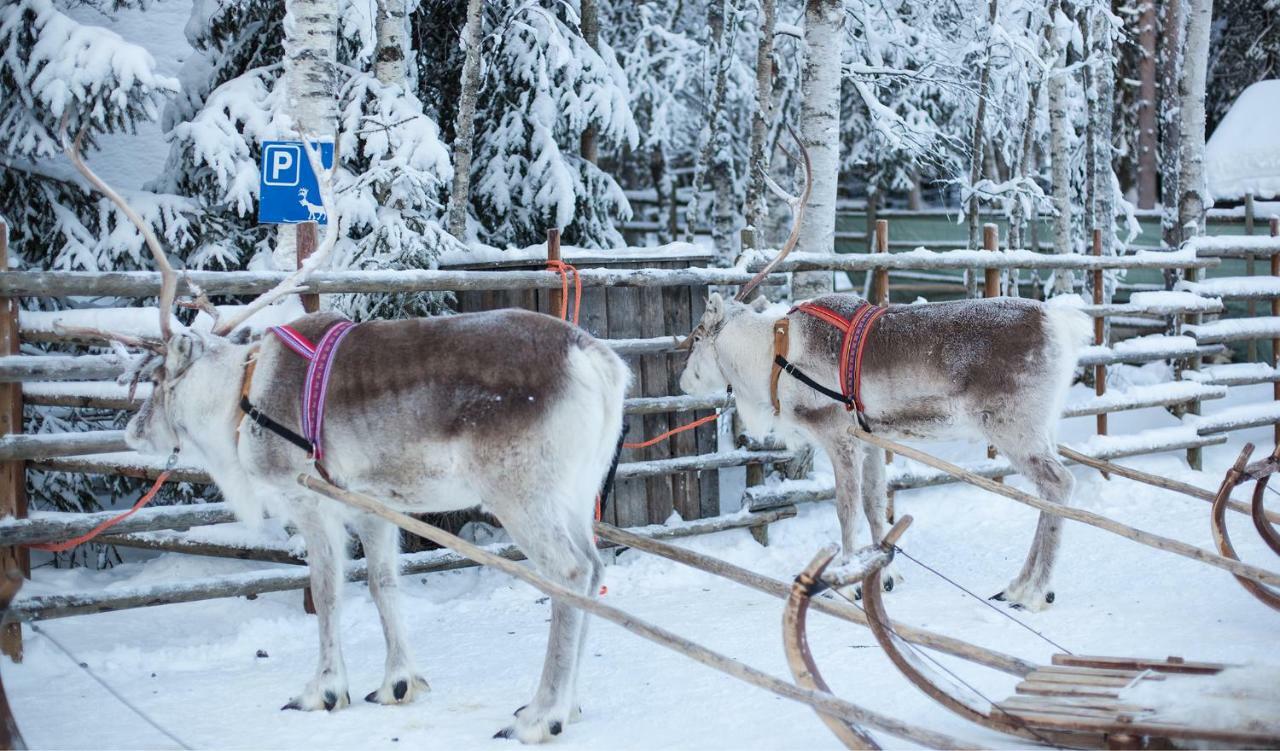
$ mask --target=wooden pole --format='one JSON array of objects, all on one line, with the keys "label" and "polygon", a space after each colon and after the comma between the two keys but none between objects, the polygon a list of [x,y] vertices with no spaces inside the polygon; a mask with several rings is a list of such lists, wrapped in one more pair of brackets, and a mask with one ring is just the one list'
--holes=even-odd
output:
[{"label": "wooden pole", "polygon": [[[1280,366],[1280,338],[1272,338],[1271,343],[1272,348],[1271,363],[1273,368]],[[1270,258],[1270,272],[1273,277],[1280,277],[1280,255],[1273,254]],[[1269,222],[1270,237],[1280,237],[1280,217],[1272,216]],[[1280,298],[1273,298],[1271,302],[1271,316],[1280,316]],[[1273,397],[1274,401],[1280,401],[1280,382],[1275,382],[1273,386]],[[1274,442],[1280,445],[1280,423],[1274,427]]]},{"label": "wooden pole", "polygon": [[[0,462],[0,515],[24,519],[27,515],[27,500],[25,484],[25,460]],[[0,383],[0,434],[20,434],[23,429],[22,383]],[[0,297],[0,355],[18,355],[20,341],[18,316],[19,302],[17,297]],[[16,662],[21,662],[23,653],[21,626],[15,622],[0,627],[0,651]],[[20,571],[26,577],[30,577],[30,559],[28,549],[20,547],[7,547],[0,550],[0,574],[12,570]],[[0,221],[0,273],[9,273],[8,226]]]},{"label": "wooden pole", "polygon": [[[687,548],[666,543],[603,523],[595,522],[595,531],[600,538],[615,544],[650,553],[731,581],[766,594],[785,600],[789,595],[791,585]],[[1036,665],[1013,656],[985,649],[951,637],[895,622],[894,627],[903,640],[1023,678],[1035,669]],[[834,617],[866,627],[867,619],[860,609],[836,599],[816,598],[811,602],[814,609]]]},{"label": "wooden pole", "polygon": [[[888,270],[884,268],[878,268],[873,272],[872,301],[878,305],[889,305],[889,279]],[[875,242],[874,253],[887,255],[889,251],[889,223],[887,219],[876,219],[875,224]],[[895,491],[887,489],[886,516],[888,522],[892,524],[895,519]],[[894,457],[893,452],[885,452],[885,465],[892,464]]]},{"label": "wooden pole", "polygon": [[941,734],[907,725],[892,717],[866,709],[823,692],[806,690],[718,653],[596,599],[548,581],[527,567],[498,556],[463,539],[404,514],[390,510],[371,497],[339,488],[312,476],[300,474],[297,479],[301,485],[331,499],[375,515],[479,563],[499,570],[562,602],[603,619],[711,668],[780,696],[817,708],[823,712],[897,736],[933,747],[968,748],[955,739]]},{"label": "wooden pole", "polygon": [[[1000,268],[987,268],[984,273],[984,298],[992,298],[1000,296]],[[984,250],[992,252],[998,251],[998,226],[993,223],[985,223],[983,227],[983,246]],[[997,454],[995,447],[988,444],[987,451],[987,459],[994,459]],[[1003,482],[1003,477],[996,477],[995,482]]]},{"label": "wooden pole", "polygon": [[1280,586],[1280,574],[1234,560],[1177,540],[1134,528],[1090,511],[1048,501],[981,476],[909,446],[863,431],[856,427],[849,427],[850,434],[859,439],[895,452],[949,474],[960,480],[1052,515],[1090,525],[1144,545],[1195,560],[1265,584]]},{"label": "wooden pole", "polygon": [[[1095,305],[1102,305],[1104,301],[1104,272],[1100,269],[1094,269],[1093,274],[1093,301]],[[1105,364],[1094,365],[1095,394],[1102,397],[1106,391],[1106,379],[1107,369]],[[1094,320],[1094,345],[1104,346],[1106,342],[1106,333],[1105,318],[1097,316]],[[1092,256],[1101,257],[1102,253],[1102,232],[1101,228],[1094,228],[1092,235]],[[1108,415],[1105,411],[1096,415],[1096,431],[1098,435],[1107,435],[1108,429]],[[1104,472],[1103,477],[1109,480],[1109,476]]]},{"label": "wooden pole", "polygon": [[[1250,236],[1254,234],[1255,211],[1253,194],[1247,193],[1245,197],[1245,215],[1244,219],[1245,235]],[[1250,339],[1247,344],[1248,362],[1258,362],[1257,339]],[[1252,278],[1255,274],[1255,255],[1249,252],[1246,256],[1246,275]],[[1248,318],[1256,317],[1256,300],[1250,298],[1247,303]]]},{"label": "wooden pole", "polygon": [[[560,233],[558,228],[549,228],[546,232],[547,258],[548,263],[562,261],[560,241]],[[565,303],[562,291],[556,287],[549,291],[549,311],[551,315],[558,315],[558,312]]]},{"label": "wooden pole", "polygon": [[[306,260],[314,253],[318,245],[318,228],[317,223],[309,221],[295,224],[296,240],[296,258],[297,266],[301,267]],[[319,311],[319,295],[312,293],[303,293],[300,297],[304,312],[313,313]]]}]

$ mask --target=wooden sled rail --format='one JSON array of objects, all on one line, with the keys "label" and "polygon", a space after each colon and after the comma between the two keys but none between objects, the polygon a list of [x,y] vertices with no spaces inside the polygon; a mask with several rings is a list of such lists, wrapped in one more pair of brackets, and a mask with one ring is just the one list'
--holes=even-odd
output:
[{"label": "wooden sled rail", "polygon": [[500,557],[443,530],[390,509],[369,496],[342,489],[313,476],[303,474],[298,476],[299,484],[326,497],[380,517],[481,564],[493,567],[532,586],[547,595],[618,625],[631,632],[716,670],[785,698],[811,706],[828,715],[933,748],[967,749],[976,747],[947,735],[909,725],[889,716],[870,710],[823,692],[802,688],[709,649],[589,596],[574,592],[547,580],[525,567]]},{"label": "wooden sled rail", "polygon": [[[1251,514],[1255,527],[1264,541],[1276,554],[1280,555],[1280,536],[1264,516],[1263,499],[1271,476],[1277,471],[1280,460],[1280,444],[1268,458],[1253,464],[1247,464],[1254,449],[1253,444],[1245,444],[1233,466],[1225,475],[1213,503],[1211,514],[1211,528],[1215,544],[1222,556],[1238,561],[1239,557],[1231,540],[1225,521],[1225,509],[1232,489],[1241,484],[1253,480],[1255,484],[1252,499]],[[1237,581],[1256,599],[1274,610],[1280,611],[1280,590],[1236,574]]]},{"label": "wooden sled rail", "polygon": [[849,433],[859,439],[952,475],[965,482],[1050,514],[1096,527],[1147,546],[1162,550],[1226,570],[1235,575],[1266,585],[1280,586],[1280,574],[1275,573],[1174,539],[1137,529],[1096,513],[1051,502],[981,476],[907,445],[872,434],[852,426]]}]

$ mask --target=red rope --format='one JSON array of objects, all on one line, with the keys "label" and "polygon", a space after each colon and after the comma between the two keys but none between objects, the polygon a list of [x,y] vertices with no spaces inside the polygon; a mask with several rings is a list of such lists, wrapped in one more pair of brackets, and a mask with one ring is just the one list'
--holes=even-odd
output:
[{"label": "red rope", "polygon": [[656,444],[672,436],[698,427],[714,420],[719,417],[719,412],[700,418],[683,426],[668,431],[660,435],[642,442],[636,443],[624,443],[623,447],[627,449],[637,449],[646,448]]},{"label": "red rope", "polygon": [[59,543],[52,543],[30,544],[25,547],[51,552],[64,552],[93,539],[103,532],[136,512],[151,501],[171,474],[171,470],[165,470],[160,474],[151,488],[131,509],[124,513],[102,522],[87,533],[78,537]]},{"label": "red rope", "polygon": [[582,289],[580,275],[575,267],[560,260],[547,260],[548,270],[557,271],[561,278],[562,290],[559,315],[562,320],[568,320],[568,292],[569,274],[573,276],[575,289],[572,321],[576,326],[579,322],[579,317]]}]

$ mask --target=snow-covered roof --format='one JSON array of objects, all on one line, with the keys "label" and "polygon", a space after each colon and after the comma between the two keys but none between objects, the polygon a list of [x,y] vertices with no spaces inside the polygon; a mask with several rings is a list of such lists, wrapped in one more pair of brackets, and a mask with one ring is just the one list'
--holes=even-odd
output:
[{"label": "snow-covered roof", "polygon": [[1247,193],[1259,198],[1280,197],[1280,130],[1276,127],[1280,119],[1280,79],[1255,82],[1241,93],[1207,142],[1205,157],[1209,193],[1216,199],[1242,199]]}]

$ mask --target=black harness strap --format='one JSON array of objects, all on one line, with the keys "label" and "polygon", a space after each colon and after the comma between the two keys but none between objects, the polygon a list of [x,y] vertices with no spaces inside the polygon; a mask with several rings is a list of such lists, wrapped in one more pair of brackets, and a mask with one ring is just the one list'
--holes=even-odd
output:
[{"label": "black harness strap", "polygon": [[612,462],[607,474],[601,492],[601,499],[600,508],[602,517],[615,483],[615,476],[626,435],[630,425],[624,420],[621,432],[619,436]]},{"label": "black harness strap", "polygon": [[[775,355],[774,362],[785,372],[807,386],[832,399],[844,405],[848,408],[853,408],[854,399],[820,384],[792,364],[783,355]],[[872,433],[862,413],[854,410],[861,429]]]},{"label": "black harness strap", "polygon": [[313,454],[313,447],[311,443],[297,433],[277,422],[251,404],[247,396],[242,396],[239,407],[254,423],[292,443],[310,454]]}]

